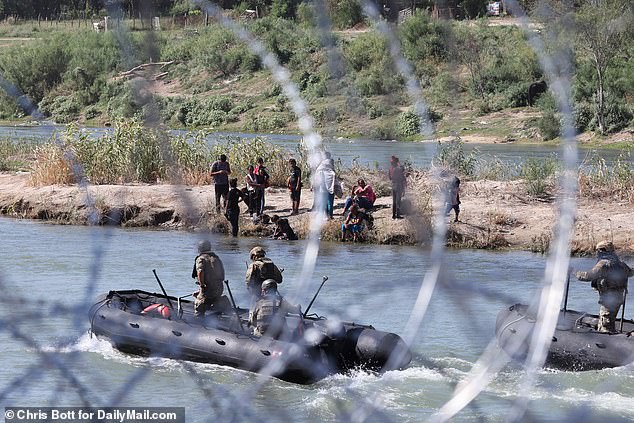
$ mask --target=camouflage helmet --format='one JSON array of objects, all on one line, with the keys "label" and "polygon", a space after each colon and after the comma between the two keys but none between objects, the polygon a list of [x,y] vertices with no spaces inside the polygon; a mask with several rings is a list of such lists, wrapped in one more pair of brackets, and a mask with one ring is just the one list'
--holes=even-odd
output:
[{"label": "camouflage helmet", "polygon": [[211,252],[211,245],[209,240],[201,240],[198,244],[198,253],[203,254],[201,253],[206,253]]},{"label": "camouflage helmet", "polygon": [[250,252],[250,256],[251,260],[255,260],[255,259],[260,257],[264,257],[266,254],[265,250],[261,247],[259,246],[255,246]]},{"label": "camouflage helmet", "polygon": [[608,252],[614,252],[615,249],[613,243],[610,241],[601,241],[596,245],[596,249],[597,251]]},{"label": "camouflage helmet", "polygon": [[272,289],[277,290],[277,282],[273,279],[266,279],[262,284],[261,289],[263,290],[267,290]]}]

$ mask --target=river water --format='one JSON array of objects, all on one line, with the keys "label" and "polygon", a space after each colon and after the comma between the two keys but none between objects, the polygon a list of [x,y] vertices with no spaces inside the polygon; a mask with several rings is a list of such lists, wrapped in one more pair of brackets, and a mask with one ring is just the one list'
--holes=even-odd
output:
[{"label": "river water", "polygon": [[[350,166],[353,162],[372,168],[376,167],[388,168],[391,155],[397,155],[402,161],[407,160],[417,167],[428,167],[437,152],[437,142],[407,142],[357,138],[325,138],[323,142],[326,149],[330,151],[335,159],[340,160],[344,166]],[[496,144],[464,143],[465,154],[474,153],[476,157],[483,161],[482,166],[486,166],[494,160],[509,165],[519,164],[530,158],[543,159],[561,156],[561,148],[555,145],[521,144],[508,143],[504,144]],[[43,125],[36,126],[0,126],[0,138],[25,139],[43,142],[64,131],[65,127],[57,125]],[[295,135],[230,133],[214,133],[207,136],[210,143],[226,142],[227,138],[236,137],[244,138],[265,137],[271,142],[285,148],[293,153],[302,137]],[[609,164],[619,158],[621,152],[614,149],[602,149],[580,148],[577,163],[581,166],[586,165],[596,152]],[[113,129],[108,128],[83,128],[86,132],[99,136]],[[634,158],[630,156],[622,156],[623,160],[632,163]],[[182,134],[186,131],[174,130],[174,134]]]},{"label": "river water", "polygon": [[[2,364],[0,371],[0,406],[82,406],[82,400],[93,406],[165,406],[186,407],[187,422],[218,421],[282,421],[305,422],[354,421],[358,409],[369,413],[368,421],[421,422],[431,417],[451,396],[455,383],[465,376],[494,335],[495,318],[498,310],[514,302],[528,302],[535,294],[543,276],[546,257],[525,252],[447,251],[444,258],[447,265],[443,286],[434,293],[428,312],[412,346],[414,358],[409,368],[380,375],[360,371],[347,375],[335,375],[308,387],[266,378],[258,391],[250,391],[259,381],[254,374],[224,367],[157,358],[134,357],[113,350],[108,342],[89,337],[87,310],[96,295],[113,289],[137,288],[159,292],[151,270],[155,268],[170,295],[190,294],[195,288],[190,275],[199,234],[188,232],[59,226],[0,217],[0,257]],[[430,266],[428,250],[413,247],[321,243],[315,274],[307,292],[298,292],[297,283],[306,241],[288,242],[209,235],[216,252],[222,259],[237,303],[248,305],[243,279],[250,248],[262,244],[271,258],[285,270],[281,290],[290,300],[307,306],[323,275],[330,276],[311,310],[319,314],[373,325],[378,329],[401,334],[409,317],[423,277]],[[629,368],[574,373],[549,370],[539,371],[536,388],[529,393],[531,417],[538,421],[567,421],[592,416],[602,420],[630,419],[634,403],[634,372]],[[523,370],[510,363],[469,407],[462,411],[453,421],[503,421],[517,396]],[[596,294],[586,285],[572,283],[568,308],[597,312]],[[572,260],[573,268],[585,268],[594,264],[593,258]]]}]

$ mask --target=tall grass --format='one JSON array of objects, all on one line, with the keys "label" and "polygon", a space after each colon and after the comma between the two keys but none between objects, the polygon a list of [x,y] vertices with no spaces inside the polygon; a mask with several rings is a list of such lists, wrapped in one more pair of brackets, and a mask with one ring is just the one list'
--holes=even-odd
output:
[{"label": "tall grass", "polygon": [[587,197],[596,199],[601,198],[615,198],[626,200],[631,203],[634,202],[634,172],[631,166],[631,151],[627,150],[621,152],[614,162],[610,164],[602,157],[595,152],[590,157],[586,162],[579,175],[579,189],[580,195]]},{"label": "tall grass", "polygon": [[[232,176],[237,178],[242,186],[249,164],[255,165],[259,157],[263,158],[271,176],[271,185],[285,187],[289,171],[288,159],[293,156],[302,170],[306,188],[310,180],[310,171],[305,147],[301,142],[293,153],[262,138],[248,139],[233,137],[223,139],[212,145],[207,140],[207,133],[201,131],[172,136],[160,130],[143,127],[139,121],[118,122],[113,132],[97,137],[91,137],[74,125],[69,125],[61,143],[51,141],[36,147],[33,142],[0,140],[0,170],[26,169],[28,161],[32,161],[32,182],[38,185],[75,183],[84,177],[93,184],[111,184],[135,182],[155,183],[160,182],[194,185],[211,183],[209,172],[210,165],[222,154],[226,154],[232,167]],[[537,197],[551,197],[558,169],[557,158],[553,156],[542,159],[530,158],[519,164],[506,164],[497,159],[464,152],[460,141],[443,144],[433,164],[442,164],[454,172],[471,180],[487,179],[504,181],[523,179],[528,194]],[[630,152],[625,150],[612,164],[596,153],[582,165],[579,172],[579,195],[595,199],[614,197],[634,203],[634,172],[631,167]],[[371,185],[379,196],[390,195],[390,186],[385,171],[355,164],[345,169],[340,163],[335,170],[344,182],[346,191],[361,177]],[[408,166],[411,180],[418,180],[425,170]],[[416,204],[416,209],[425,210],[429,201],[426,195],[418,198],[426,204]],[[428,192],[429,188],[420,186],[420,192]]]},{"label": "tall grass", "polygon": [[[206,133],[201,131],[172,137],[162,130],[143,127],[139,121],[130,120],[117,123],[113,132],[97,137],[90,137],[87,133],[80,131],[76,125],[69,125],[61,143],[50,141],[36,149],[37,160],[33,164],[33,183],[40,185],[66,183],[73,183],[84,177],[93,184],[113,184],[135,182],[155,183],[160,182],[196,184],[210,183],[209,171],[211,163],[222,154],[226,154],[232,167],[232,176],[237,177],[241,183],[249,165],[255,165],[259,157],[263,158],[271,176],[271,186],[285,186],[288,174],[288,158],[292,155],[284,149],[268,142],[264,138],[248,139],[232,138],[210,146],[206,138]],[[302,157],[297,156],[298,164],[305,167]]]},{"label": "tall grass", "polygon": [[0,171],[7,171],[28,170],[29,162],[33,155],[33,151],[37,143],[33,141],[26,140],[14,141],[9,138],[0,138]]},{"label": "tall grass", "polygon": [[522,165],[521,170],[521,174],[526,184],[527,193],[539,197],[545,197],[549,195],[551,190],[555,183],[554,178],[556,172],[558,168],[558,162],[555,156],[544,159],[528,158]]}]

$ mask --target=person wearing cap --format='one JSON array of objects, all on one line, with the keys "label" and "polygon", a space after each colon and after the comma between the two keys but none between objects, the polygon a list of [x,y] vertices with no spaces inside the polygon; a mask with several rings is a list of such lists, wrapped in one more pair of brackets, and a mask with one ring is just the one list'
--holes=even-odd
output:
[{"label": "person wearing cap", "polygon": [[209,240],[203,240],[198,243],[198,254],[195,261],[192,273],[192,277],[200,287],[199,291],[195,292],[194,313],[195,317],[203,317],[207,310],[212,309],[222,311],[228,302],[227,298],[223,296],[223,283],[225,276],[223,264],[219,257],[211,251],[211,245]]},{"label": "person wearing cap", "polygon": [[616,255],[613,243],[609,241],[601,241],[596,246],[597,256],[598,260],[595,266],[588,272],[578,271],[575,275],[579,281],[590,281],[592,288],[598,291],[599,295],[600,312],[599,322],[597,330],[600,332],[615,333],[616,329],[615,324],[620,307],[623,305],[627,290],[628,278],[634,275],[634,271]]},{"label": "person wearing cap", "polygon": [[266,257],[266,251],[261,247],[256,245],[250,252],[250,258],[252,262],[248,268],[245,277],[247,289],[251,294],[253,299],[257,299],[260,295],[262,283],[267,279],[271,279],[278,283],[282,283],[282,275],[280,270],[273,262],[270,258]]},{"label": "person wearing cap", "polygon": [[288,302],[278,293],[276,280],[268,279],[262,283],[261,290],[261,295],[254,308],[250,316],[250,324],[254,329],[254,335],[259,336],[268,336],[276,339],[288,332],[285,317],[287,313],[301,314],[301,307]]}]

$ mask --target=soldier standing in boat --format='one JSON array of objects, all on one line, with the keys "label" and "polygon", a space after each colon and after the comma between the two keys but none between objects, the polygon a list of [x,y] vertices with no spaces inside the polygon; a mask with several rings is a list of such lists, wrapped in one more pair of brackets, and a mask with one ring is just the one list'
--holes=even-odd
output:
[{"label": "soldier standing in boat", "polygon": [[250,252],[250,258],[252,262],[248,268],[245,277],[247,288],[251,295],[254,301],[260,296],[262,283],[267,279],[272,279],[278,284],[282,282],[282,275],[280,270],[273,262],[270,258],[266,257],[266,251],[261,247],[256,245]]},{"label": "soldier standing in boat", "polygon": [[285,317],[287,313],[301,314],[301,306],[291,304],[282,297],[277,290],[277,284],[275,280],[271,279],[266,279],[261,286],[261,297],[257,302],[250,317],[250,323],[254,330],[255,336],[261,336],[265,335],[277,339],[288,332]]},{"label": "soldier standing in boat", "polygon": [[194,306],[194,315],[197,317],[204,317],[205,312],[210,309],[224,310],[228,299],[223,296],[223,283],[225,276],[223,264],[219,257],[211,251],[211,245],[209,240],[204,240],[199,242],[198,247],[198,254],[196,258],[191,277],[197,279],[196,283],[201,287],[194,295],[195,299]]},{"label": "soldier standing in boat", "polygon": [[619,259],[615,252],[613,243],[609,241],[601,241],[596,246],[598,262],[589,272],[578,271],[575,275],[581,281],[590,281],[592,288],[598,291],[599,295],[600,313],[599,324],[597,329],[599,332],[614,333],[616,332],[615,324],[618,312],[624,301],[627,290],[628,278],[634,275],[634,271],[626,264]]}]

